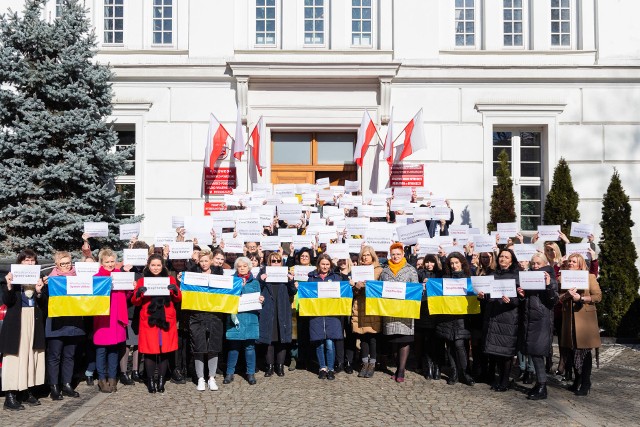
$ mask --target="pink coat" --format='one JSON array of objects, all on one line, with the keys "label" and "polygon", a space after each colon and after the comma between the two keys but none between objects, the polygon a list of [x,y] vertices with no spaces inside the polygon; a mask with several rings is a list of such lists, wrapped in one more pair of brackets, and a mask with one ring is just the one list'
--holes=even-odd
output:
[{"label": "pink coat", "polygon": [[[126,333],[128,322],[127,300],[126,291],[112,291],[110,298],[110,315],[106,316],[94,316],[94,337],[93,335],[94,344],[98,346],[104,346],[118,344],[126,341]],[[101,266],[96,276],[110,276],[111,272],[107,271]],[[117,269],[113,269],[114,272],[120,271]]]}]

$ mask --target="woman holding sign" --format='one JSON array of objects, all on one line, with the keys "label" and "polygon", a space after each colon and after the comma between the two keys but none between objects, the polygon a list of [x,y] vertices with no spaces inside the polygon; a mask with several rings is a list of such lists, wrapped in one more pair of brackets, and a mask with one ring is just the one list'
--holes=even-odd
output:
[{"label": "woman holding sign", "polygon": [[[134,305],[141,308],[139,315],[139,338],[138,343],[139,351],[145,355],[144,360],[145,370],[147,377],[147,385],[149,393],[164,393],[166,375],[169,365],[169,356],[178,349],[177,318],[175,305],[181,301],[182,297],[180,290],[174,277],[170,276],[162,256],[154,254],[149,257],[146,266],[143,271],[143,277],[137,280],[131,301]],[[165,296],[148,296],[144,294],[149,290],[145,286],[145,279],[163,277],[168,278],[168,289],[170,294]],[[157,382],[154,377],[157,368],[158,374]]]},{"label": "woman holding sign", "polygon": [[[351,320],[353,333],[359,337],[360,341],[360,354],[362,361],[362,367],[357,377],[370,378],[374,376],[377,354],[376,348],[377,340],[377,336],[381,330],[381,316],[366,315],[366,302],[365,281],[357,281],[353,287],[354,299],[352,309],[352,315]],[[373,279],[378,281],[382,271],[377,255],[371,246],[363,246],[359,254],[358,263],[359,266],[373,266]]]},{"label": "woman holding sign", "polygon": [[[234,378],[235,368],[238,360],[240,349],[244,350],[246,365],[247,380],[250,385],[256,385],[255,373],[256,363],[255,342],[259,335],[259,311],[254,308],[249,310],[243,309],[242,297],[238,313],[227,316],[226,327],[226,336],[230,348],[228,353],[226,374],[222,384],[230,384]],[[234,267],[236,271],[233,275],[242,279],[243,286],[242,291],[242,295],[248,296],[253,295],[258,295],[258,303],[264,302],[264,297],[260,295],[260,283],[256,280],[251,272],[251,261],[246,257],[240,257],[235,260]],[[278,253],[271,253],[272,256]]]},{"label": "woman holding sign", "polygon": [[[259,272],[260,284],[260,291],[264,301],[262,310],[260,314],[258,343],[267,344],[265,377],[270,377],[275,372],[279,377],[284,376],[284,365],[287,347],[292,341],[292,312],[290,298],[296,294],[297,290],[293,280],[293,276],[289,273],[287,282],[274,282],[268,281],[265,267]],[[283,263],[282,255],[278,252],[271,252],[267,259],[267,266],[274,267],[282,267]]]},{"label": "woman holding sign", "polygon": [[[110,296],[110,314],[105,316],[94,316],[94,334],[93,339],[96,346],[96,367],[98,374],[98,388],[105,393],[111,393],[117,391],[117,374],[119,361],[124,348],[128,323],[128,315],[126,291],[112,290]],[[95,276],[111,276],[111,273],[121,271],[115,268],[116,254],[109,248],[100,249],[99,256],[100,267]]]},{"label": "woman holding sign", "polygon": [[[557,285],[553,268],[549,266],[545,257],[541,253],[532,257],[530,263],[531,271],[543,272],[545,288],[537,290],[524,290],[521,286],[516,290],[523,306],[522,314],[521,345],[520,352],[532,358],[537,381],[533,388],[529,392],[527,398],[531,400],[546,399],[547,395],[546,383],[547,381],[544,358],[549,354],[553,338],[553,309],[558,300]],[[525,287],[522,279],[520,284]]]},{"label": "woman holding sign", "polygon": [[[492,389],[499,392],[505,392],[508,388],[510,371],[517,347],[519,315],[518,309],[519,301],[516,290],[519,283],[518,269],[519,265],[515,255],[510,249],[502,249],[498,255],[498,266],[494,276],[494,282],[496,286],[492,286],[491,298],[487,302],[485,308],[484,337],[484,352],[492,358],[491,365],[499,370],[499,380],[492,385]],[[481,299],[486,297],[481,291],[477,296]],[[490,377],[493,377],[492,370],[490,368]]]},{"label": "woman holding sign", "polygon": [[[573,385],[567,388],[579,396],[588,395],[591,385],[592,357],[591,349],[600,347],[601,343],[595,304],[601,301],[602,294],[595,275],[587,273],[588,285],[579,290],[576,286],[569,287],[567,278],[568,274],[561,274],[561,280],[564,289],[569,288],[560,298],[562,305],[562,328],[560,340],[561,345],[572,349],[574,354],[573,363],[575,378]],[[568,271],[588,271],[587,264],[582,255],[575,253],[568,256]]]},{"label": "woman holding sign", "polygon": [[[310,328],[310,341],[315,343],[316,351],[319,367],[319,379],[335,380],[335,375],[334,367],[335,363],[335,345],[334,341],[344,339],[342,323],[339,316],[317,316],[310,318],[309,322]],[[317,269],[309,274],[309,282],[341,282],[341,276],[333,272],[335,268],[329,255],[325,254],[319,254],[317,261]]]},{"label": "woman holding sign", "polygon": [[[5,277],[5,281],[1,284],[2,290],[2,303],[8,307],[0,335],[0,351],[3,363],[2,388],[5,392],[4,408],[10,410],[20,410],[24,409],[17,396],[18,391],[26,390],[26,397],[23,401],[29,405],[36,406],[41,404],[37,398],[31,392],[30,388],[44,383],[45,369],[45,346],[44,317],[43,312],[46,308],[46,299],[41,297],[44,284],[41,279],[34,280],[33,284],[27,284],[21,285],[13,283],[14,279],[13,273],[9,272]],[[23,265],[37,265],[37,254],[28,248],[19,253],[16,264]]]},{"label": "woman holding sign", "polygon": [[[397,382],[404,382],[405,369],[410,349],[410,344],[414,339],[414,320],[410,318],[385,317],[384,322],[384,333],[397,351],[397,369],[392,378]],[[418,274],[415,268],[409,264],[404,256],[404,247],[402,243],[396,242],[390,246],[388,265],[382,271],[379,278],[380,281],[401,282],[407,282],[418,283]]]}]

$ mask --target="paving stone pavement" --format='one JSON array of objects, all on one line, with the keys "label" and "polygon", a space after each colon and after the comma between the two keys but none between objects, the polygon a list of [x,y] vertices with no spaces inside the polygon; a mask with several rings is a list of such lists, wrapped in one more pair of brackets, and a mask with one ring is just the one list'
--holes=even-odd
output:
[{"label": "paving stone pavement", "polygon": [[96,426],[111,425],[134,426],[197,426],[202,425],[259,426],[394,426],[434,425],[441,426],[473,425],[486,426],[502,425],[517,426],[625,426],[637,425],[640,418],[640,353],[637,348],[609,344],[601,349],[599,370],[594,368],[592,394],[580,398],[565,390],[566,384],[550,380],[549,399],[537,402],[526,401],[521,384],[505,393],[492,392],[487,384],[447,386],[445,381],[426,380],[416,373],[408,372],[405,384],[395,384],[388,375],[378,372],[370,380],[340,373],[334,382],[318,380],[315,374],[304,371],[286,372],[285,378],[257,376],[259,384],[250,386],[237,374],[233,383],[223,386],[218,375],[219,391],[198,392],[193,384],[180,385],[168,384],[165,395],[150,395],[143,384],[119,388],[115,394],[101,394],[94,388],[82,384],[77,388],[82,397],[56,402],[44,397],[40,407],[18,412],[0,411],[0,426]]}]

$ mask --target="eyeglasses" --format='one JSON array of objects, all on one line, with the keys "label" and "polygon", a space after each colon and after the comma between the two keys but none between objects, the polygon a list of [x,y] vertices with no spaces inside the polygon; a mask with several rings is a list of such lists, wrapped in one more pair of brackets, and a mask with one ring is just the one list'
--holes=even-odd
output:
[{"label": "eyeglasses", "polygon": [[71,266],[72,263],[70,262],[62,262],[58,264],[61,266]]},{"label": "eyeglasses", "polygon": [[282,259],[276,258],[272,258],[270,261],[273,263],[274,262],[282,262]]},{"label": "eyeglasses", "polygon": [[369,253],[364,253],[360,256],[365,257],[371,257],[373,256]]}]

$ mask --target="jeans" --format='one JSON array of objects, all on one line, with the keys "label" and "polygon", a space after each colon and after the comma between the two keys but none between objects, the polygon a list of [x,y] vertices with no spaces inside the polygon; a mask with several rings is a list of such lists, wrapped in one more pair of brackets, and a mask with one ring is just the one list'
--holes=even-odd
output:
[{"label": "jeans", "polygon": [[[328,366],[330,371],[334,371],[335,359],[335,347],[333,339],[327,339],[316,342],[316,353],[320,369],[327,369]],[[325,357],[325,347],[326,349],[326,360]]]},{"label": "jeans", "polygon": [[230,349],[228,353],[226,375],[232,375],[235,373],[235,369],[239,356],[239,352],[242,347],[244,350],[247,368],[247,374],[251,375],[255,374],[256,361],[255,340],[229,340],[228,343]]},{"label": "jeans", "polygon": [[534,368],[533,361],[531,357],[532,356],[524,355],[519,350],[517,354],[519,365],[519,369],[520,367],[521,372],[529,371],[530,373],[534,373]]},{"label": "jeans", "polygon": [[117,376],[119,361],[119,355],[122,344],[115,344],[117,345],[103,346],[96,346],[96,367],[98,374],[98,379],[103,380],[109,378],[114,380]]}]

